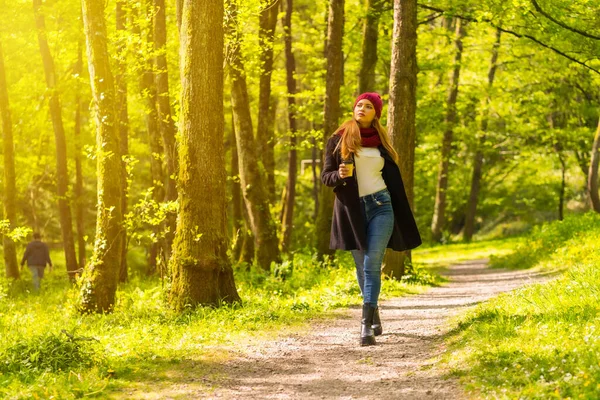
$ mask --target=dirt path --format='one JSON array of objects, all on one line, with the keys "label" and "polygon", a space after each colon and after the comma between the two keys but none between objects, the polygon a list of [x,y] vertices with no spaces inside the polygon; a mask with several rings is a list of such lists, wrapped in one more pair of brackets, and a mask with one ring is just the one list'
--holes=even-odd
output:
[{"label": "dirt path", "polygon": [[442,287],[432,288],[423,294],[389,300],[381,305],[384,334],[377,338],[378,346],[358,347],[360,309],[346,310],[338,319],[314,325],[309,333],[295,334],[269,342],[261,340],[250,344],[240,352],[239,356],[225,365],[223,371],[225,378],[215,382],[217,387],[212,393],[195,393],[194,398],[255,399],[461,399],[467,398],[455,381],[444,380],[439,370],[432,368],[432,359],[443,350],[441,338],[449,329],[446,319],[463,311],[467,308],[496,295],[529,283],[545,280],[548,276],[526,271],[491,270],[486,268],[486,259],[464,263],[450,267],[446,274],[451,281]]}]

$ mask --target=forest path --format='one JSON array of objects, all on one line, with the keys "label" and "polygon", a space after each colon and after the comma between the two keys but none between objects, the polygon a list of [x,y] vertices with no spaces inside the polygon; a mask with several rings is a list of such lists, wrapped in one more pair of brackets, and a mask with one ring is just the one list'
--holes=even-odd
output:
[{"label": "forest path", "polygon": [[524,285],[548,279],[548,275],[529,271],[512,271],[487,268],[487,260],[475,260],[452,266],[443,274],[450,280],[444,286],[432,288],[422,294],[391,299],[380,304],[384,335],[377,337],[378,346],[362,347],[358,346],[360,309],[347,310],[341,318],[312,325],[308,334],[296,334],[270,342],[262,341],[244,349],[240,357],[232,360],[225,366],[225,378],[212,393],[202,396],[206,398],[254,399],[462,399],[467,397],[455,381],[444,379],[440,371],[433,367],[432,359],[443,350],[442,338],[450,329],[447,319],[464,311],[469,307],[504,292],[512,290]]},{"label": "forest path", "polygon": [[191,361],[180,364],[176,368],[179,372],[157,380],[155,384],[121,393],[127,398],[160,399],[384,399],[464,399],[468,397],[455,380],[445,378],[441,369],[435,367],[435,358],[444,351],[443,337],[452,328],[448,319],[485,300],[524,285],[549,280],[553,275],[532,271],[515,271],[487,268],[487,260],[474,260],[451,266],[443,273],[450,281],[440,287],[434,287],[421,294],[390,299],[381,304],[381,315],[384,334],[377,338],[377,346],[359,347],[359,320],[361,311],[358,307],[336,311],[336,318],[311,324],[309,328],[296,331],[283,332],[272,340],[260,335],[235,345],[235,349],[223,348],[229,355],[224,363],[216,362],[208,369]]}]

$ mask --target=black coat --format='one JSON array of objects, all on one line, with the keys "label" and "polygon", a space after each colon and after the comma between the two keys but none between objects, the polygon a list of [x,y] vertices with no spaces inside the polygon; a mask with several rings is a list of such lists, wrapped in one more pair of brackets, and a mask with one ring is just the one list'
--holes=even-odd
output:
[{"label": "black coat", "polygon": [[52,265],[52,262],[50,258],[48,246],[45,243],[38,240],[34,240],[29,242],[24,253],[22,258],[21,265],[24,265],[25,261],[27,261],[28,266],[41,266]]},{"label": "black coat", "polygon": [[[366,250],[367,245],[366,228],[364,221],[364,212],[360,202],[356,174],[344,179],[340,178],[338,171],[341,160],[341,150],[333,152],[342,136],[334,135],[327,142],[324,165],[321,175],[321,180],[326,186],[333,187],[335,194],[335,199],[331,231],[330,249],[355,250],[353,249]],[[387,247],[397,251],[402,251],[415,248],[420,245],[422,241],[409,204],[405,191],[399,168],[387,151],[381,144],[379,150],[385,162],[382,171],[382,176],[390,193],[394,212],[394,228]]]}]

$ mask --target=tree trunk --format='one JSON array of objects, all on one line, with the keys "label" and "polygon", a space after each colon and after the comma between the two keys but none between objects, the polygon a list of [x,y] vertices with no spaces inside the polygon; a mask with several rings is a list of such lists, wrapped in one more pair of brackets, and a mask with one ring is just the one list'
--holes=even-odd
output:
[{"label": "tree trunk", "polygon": [[258,147],[258,153],[262,158],[263,165],[265,169],[267,178],[267,191],[270,197],[270,202],[274,202],[275,190],[275,176],[274,172],[275,168],[274,151],[275,140],[274,135],[274,120],[270,118],[271,96],[271,78],[273,67],[273,49],[274,37],[277,21],[277,16],[279,9],[279,0],[272,0],[266,3],[260,13],[259,34],[261,72],[259,86],[259,105],[258,112],[257,131],[256,135]]},{"label": "tree trunk", "polygon": [[564,204],[565,200],[566,180],[566,171],[567,167],[566,165],[565,158],[561,150],[557,149],[559,159],[561,166],[561,186],[559,192],[559,199],[558,214],[560,222],[564,219]]},{"label": "tree trunk", "polygon": [[[165,196],[164,200],[167,202],[175,202],[177,199],[177,194],[176,179],[178,171],[177,159],[178,159],[175,135],[176,133],[176,128],[171,109],[169,90],[168,71],[168,67],[166,53],[166,39],[167,35],[165,5],[165,0],[154,0],[154,46],[156,54],[154,62],[155,64],[155,75],[157,94],[159,126],[163,143],[167,170],[165,186]],[[166,229],[163,252],[166,262],[170,257],[172,244],[176,227],[176,213],[168,213],[166,219]]]},{"label": "tree trunk", "polygon": [[384,4],[384,0],[367,0],[367,15],[364,23],[363,30],[362,55],[361,60],[361,68],[359,73],[358,92],[361,93],[375,91],[375,72],[377,61],[377,53],[378,31],[379,20]]},{"label": "tree trunk", "polygon": [[87,54],[90,78],[94,102],[97,133],[96,138],[98,192],[97,211],[97,221],[94,253],[84,272],[81,290],[81,310],[85,312],[109,312],[113,309],[120,268],[122,239],[121,184],[121,162],[115,98],[115,89],[107,46],[107,32],[104,17],[104,0],[82,0],[85,32],[87,41]]},{"label": "tree trunk", "polygon": [[57,192],[61,230],[65,255],[66,268],[70,280],[73,281],[78,269],[72,225],[72,218],[68,196],[68,185],[69,177],[67,167],[67,161],[66,138],[62,118],[62,114],[58,90],[56,86],[56,77],[54,63],[46,37],[46,30],[44,17],[42,11],[42,0],[33,0],[33,5],[39,46],[43,63],[47,87],[49,94],[49,108],[55,135]]},{"label": "tree trunk", "polygon": [[[416,103],[417,75],[418,71],[416,54],[417,40],[417,0],[394,0],[394,21],[392,47],[392,59],[390,67],[390,92],[387,128],[394,147],[399,155],[399,167],[408,199],[412,208],[414,200],[414,165],[416,141]],[[410,252],[396,252],[391,250],[386,252],[383,268],[384,272],[391,277],[400,278],[404,273],[405,262],[410,259]]]},{"label": "tree trunk", "polygon": [[245,237],[242,210],[242,200],[241,189],[239,179],[239,167],[234,128],[232,119],[231,144],[231,172],[232,210],[233,226],[232,231],[232,235],[235,240],[232,254],[232,258],[235,262],[239,261],[242,249],[242,245]]},{"label": "tree trunk", "polygon": [[270,212],[269,201],[269,194],[265,185],[265,176],[259,165],[259,158],[257,154],[257,148],[254,139],[244,67],[241,59],[239,33],[234,31],[235,21],[237,17],[237,7],[233,1],[229,3],[232,24],[229,28],[232,34],[230,46],[228,50],[229,73],[231,80],[231,98],[234,121],[242,191],[249,217],[251,226],[255,241],[255,254],[256,262],[265,270],[269,270],[271,262],[279,260],[278,240],[276,231],[276,227]]},{"label": "tree trunk", "polygon": [[[139,85],[141,94],[145,104],[145,120],[150,150],[150,159],[152,183],[152,199],[155,204],[159,204],[165,199],[164,174],[161,156],[164,152],[160,137],[157,97],[157,89],[153,69],[153,62],[146,53],[141,53],[143,58],[142,62],[146,68],[141,72],[140,83]],[[152,227],[154,235],[154,240],[150,246],[147,274],[151,275],[157,272],[158,264],[162,265],[161,259],[160,248],[164,247],[162,238],[163,223]],[[154,12],[151,0],[145,0],[144,3],[147,18],[154,19]],[[150,46],[154,41],[152,28],[146,32],[146,45]]]},{"label": "tree trunk", "polygon": [[[75,202],[75,216],[77,233],[78,255],[78,259],[79,271],[82,271],[86,263],[86,248],[85,237],[84,218],[85,200],[83,184],[82,160],[82,150],[83,148],[81,136],[81,110],[82,106],[81,91],[81,86],[79,80],[76,85],[75,104],[74,138],[75,150],[75,184],[74,188]],[[81,77],[83,70],[83,44],[81,39],[78,44],[78,58],[74,70],[76,76]]]},{"label": "tree trunk", "polygon": [[592,152],[589,170],[588,179],[588,189],[593,210],[600,213],[600,195],[598,189],[598,169],[600,162],[600,118],[599,120],[598,127],[596,132],[595,137],[592,148]]},{"label": "tree trunk", "polygon": [[[14,147],[12,129],[12,123],[9,105],[8,91],[2,47],[0,42],[0,118],[2,123],[3,141],[4,171],[4,195],[2,196],[3,204],[3,218],[8,220],[10,229],[15,228],[16,216],[16,179],[14,153]],[[19,280],[20,276],[15,243],[9,236],[3,236],[3,249],[6,277]]]},{"label": "tree trunk", "polygon": [[463,47],[462,40],[465,34],[463,23],[461,19],[456,18],[455,42],[456,50],[452,75],[450,79],[450,85],[446,102],[446,112],[444,124],[444,130],[436,191],[436,197],[434,207],[434,211],[431,228],[432,238],[435,242],[441,242],[442,238],[442,233],[445,223],[446,217],[445,213],[447,203],[446,199],[448,182],[449,166],[453,137],[453,132],[456,121],[456,102],[458,94],[460,72],[462,52]]},{"label": "tree trunk", "polygon": [[[233,272],[227,254],[226,203],[214,199],[225,199],[226,176],[223,138],[224,132],[223,107],[223,48],[224,44],[223,21],[224,13],[222,1],[214,0],[184,0],[180,53],[181,60],[180,65],[182,88],[181,100],[178,190],[180,205],[172,256],[169,263],[171,274],[171,289],[168,301],[174,309],[181,311],[187,306],[212,305],[240,301],[233,279]],[[198,106],[203,103],[211,98],[211,113]]]},{"label": "tree trunk", "polygon": [[[344,0],[329,0],[329,10],[326,58],[327,62],[326,87],[326,95],[324,109],[324,132],[323,143],[326,143],[328,139],[338,127],[340,114],[340,88],[342,80],[343,66],[342,48],[344,13]],[[320,185],[319,208],[316,227],[316,246],[319,259],[326,255],[332,255],[333,251],[329,249],[330,235],[334,197],[333,191],[325,185]]]},{"label": "tree trunk", "polygon": [[176,17],[178,30],[180,33],[181,29],[182,18],[183,4],[183,0],[175,0],[176,4]]},{"label": "tree trunk", "polygon": [[[128,95],[127,90],[127,66],[125,60],[126,47],[125,42],[126,30],[127,32],[126,23],[125,0],[117,0],[116,5],[116,28],[119,33],[117,49],[116,100],[117,119],[118,132],[120,141],[121,159],[121,188],[122,192],[121,203],[122,215],[125,216],[128,211],[128,184],[127,161],[123,158],[129,154],[128,145],[128,134],[129,126],[127,102]],[[123,243],[121,249],[119,278],[119,282],[124,282],[128,281],[128,272],[127,255],[129,238],[126,226],[124,224],[123,229]]]},{"label": "tree trunk", "polygon": [[317,140],[313,135],[312,142],[311,156],[312,166],[313,184],[312,193],[315,205],[313,217],[313,221],[316,222],[318,217],[319,203],[319,185],[320,183],[318,170],[317,165],[317,160],[319,160]]},{"label": "tree trunk", "polygon": [[288,167],[288,177],[285,192],[284,211],[282,219],[282,250],[289,253],[293,224],[294,206],[295,200],[297,173],[297,157],[296,146],[297,140],[296,135],[297,129],[295,96],[297,92],[297,88],[296,81],[294,76],[296,68],[295,59],[292,49],[292,37],[291,22],[293,6],[293,0],[287,0],[286,12],[283,23],[285,32],[286,76],[287,74],[288,104],[288,117],[289,121],[290,145]]},{"label": "tree trunk", "polygon": [[488,92],[484,101],[481,123],[480,127],[481,131],[481,135],[478,141],[478,147],[476,150],[473,162],[473,171],[470,191],[465,218],[465,226],[463,232],[463,241],[470,242],[474,233],[474,229],[477,207],[481,185],[481,181],[483,173],[484,155],[483,151],[488,125],[489,114],[490,92],[492,88],[497,68],[498,53],[501,37],[501,30],[496,30],[496,39],[492,51],[492,55],[488,72]]}]

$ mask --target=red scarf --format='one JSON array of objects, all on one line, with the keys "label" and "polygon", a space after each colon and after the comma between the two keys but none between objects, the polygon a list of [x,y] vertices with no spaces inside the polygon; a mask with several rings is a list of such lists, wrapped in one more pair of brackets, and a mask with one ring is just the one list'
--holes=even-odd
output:
[{"label": "red scarf", "polygon": [[[380,137],[377,130],[373,127],[369,127],[367,128],[360,128],[361,142],[361,147],[377,147],[382,144]],[[341,136],[346,132],[342,130],[337,134]]]},{"label": "red scarf", "polygon": [[382,144],[380,137],[377,130],[372,127],[367,128],[360,128],[361,140],[361,145],[364,147],[377,147]]}]

